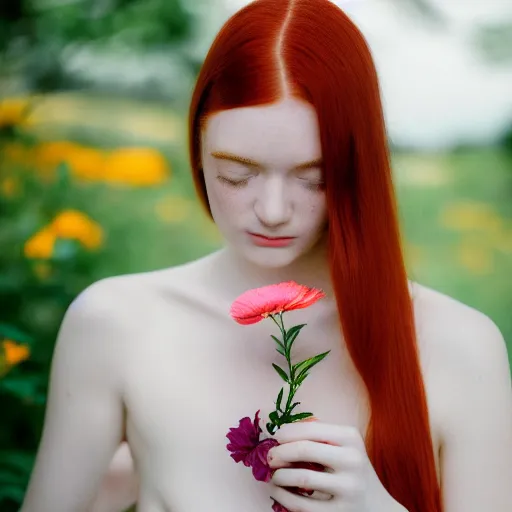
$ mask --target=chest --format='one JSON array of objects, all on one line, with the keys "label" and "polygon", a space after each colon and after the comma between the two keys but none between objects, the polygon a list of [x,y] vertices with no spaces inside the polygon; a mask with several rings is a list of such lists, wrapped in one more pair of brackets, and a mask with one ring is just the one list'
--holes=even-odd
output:
[{"label": "chest", "polygon": [[[282,387],[286,399],[288,388],[274,369],[272,363],[286,369],[287,362],[275,349],[270,327],[241,330],[212,325],[208,330],[199,323],[181,330],[181,335],[172,340],[155,332],[134,359],[125,400],[127,409],[127,434],[144,487],[144,480],[161,495],[161,500],[174,512],[206,509],[213,501],[227,511],[239,510],[241,503],[245,503],[244,510],[258,512],[270,509],[267,484],[255,481],[249,469],[233,461],[226,448],[228,429],[237,426],[240,419],[247,416],[252,420],[259,409],[262,429]],[[330,349],[329,355],[311,370],[310,374],[296,393],[294,400],[301,402],[295,412],[311,412],[323,422],[356,426],[363,436],[366,431],[369,415],[366,393],[362,382],[337,336],[334,325],[316,329],[314,324],[305,329],[294,344],[293,362],[297,362]],[[199,484],[203,492],[196,492]]]}]

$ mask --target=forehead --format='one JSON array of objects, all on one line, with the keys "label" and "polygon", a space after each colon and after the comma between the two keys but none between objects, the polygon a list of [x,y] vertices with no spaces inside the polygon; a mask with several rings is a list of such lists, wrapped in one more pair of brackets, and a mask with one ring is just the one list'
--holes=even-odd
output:
[{"label": "forehead", "polygon": [[266,163],[287,165],[322,157],[318,120],[315,109],[310,105],[299,100],[289,99],[276,104],[227,110],[212,115],[206,124],[203,134],[203,150],[210,151],[225,151]]}]

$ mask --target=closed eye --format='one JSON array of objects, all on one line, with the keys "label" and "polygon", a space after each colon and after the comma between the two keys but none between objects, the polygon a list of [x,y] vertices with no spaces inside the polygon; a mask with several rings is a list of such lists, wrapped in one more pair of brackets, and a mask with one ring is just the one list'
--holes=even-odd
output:
[{"label": "closed eye", "polygon": [[298,178],[308,189],[315,190],[319,190],[323,188],[324,182],[321,170],[306,173],[302,173]]},{"label": "closed eye", "polygon": [[235,188],[240,188],[248,184],[249,178],[241,179],[237,179],[237,180],[225,177],[226,176],[218,175],[217,178],[219,181]]},{"label": "closed eye", "polygon": [[309,189],[315,191],[320,191],[324,189],[325,184],[322,180],[318,181],[314,181],[303,178],[299,178],[300,180],[304,182],[304,186]]}]

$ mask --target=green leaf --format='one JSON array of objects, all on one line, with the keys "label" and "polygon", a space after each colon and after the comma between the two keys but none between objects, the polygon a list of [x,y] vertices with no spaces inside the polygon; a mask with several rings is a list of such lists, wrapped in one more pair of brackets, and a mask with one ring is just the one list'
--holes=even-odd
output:
[{"label": "green leaf", "polygon": [[290,422],[300,421],[300,420],[313,416],[313,414],[311,413],[305,412],[307,413],[299,413],[295,415],[290,416],[289,418]]},{"label": "green leaf", "polygon": [[285,340],[285,345],[289,353],[294,342],[301,330],[306,324],[302,324],[291,327],[286,333]]},{"label": "green leaf", "polygon": [[284,370],[274,363],[272,363],[272,365],[277,372],[286,383],[289,383],[289,378],[285,371]]},{"label": "green leaf", "polygon": [[295,402],[289,409],[285,415],[282,418],[283,423],[288,422],[290,415],[294,408],[298,405],[300,405],[300,402]]},{"label": "green leaf", "polygon": [[269,418],[274,424],[279,425],[280,421],[279,415],[278,415],[277,411],[273,411],[269,414]]},{"label": "green leaf", "polygon": [[278,338],[273,335],[271,335],[271,336],[274,340],[278,346],[276,349],[279,353],[286,357],[285,348],[285,347],[283,344]]},{"label": "green leaf", "polygon": [[276,426],[269,422],[266,425],[267,430],[272,436],[275,432],[276,428]]},{"label": "green leaf", "polygon": [[11,471],[4,470],[0,470],[0,482],[2,483],[2,487],[6,485],[23,485],[25,481],[25,475],[21,475],[14,473]]},{"label": "green leaf", "polygon": [[305,379],[309,374],[306,370],[304,373],[303,371],[299,377],[295,379],[295,382],[297,387],[300,386]]},{"label": "green leaf", "polygon": [[32,468],[34,460],[34,455],[12,450],[8,451],[0,451],[0,462],[3,468],[10,473],[14,478],[25,477]]},{"label": "green leaf", "polygon": [[280,392],[279,392],[277,400],[276,405],[277,410],[282,412],[281,407],[281,403],[283,395],[284,389],[285,388],[281,388]]},{"label": "green leaf", "polygon": [[307,371],[322,360],[325,357],[329,354],[330,350],[303,361],[292,366],[292,375],[294,380],[298,379],[302,377],[302,373]]},{"label": "green leaf", "polygon": [[300,402],[295,402],[291,407],[289,412],[291,412],[296,406],[300,404]]},{"label": "green leaf", "polygon": [[26,374],[22,375],[10,375],[9,375],[0,380],[0,390],[7,392],[24,400],[29,399],[27,400],[35,401],[40,399],[40,394],[43,383],[43,376],[36,374],[30,375]]},{"label": "green leaf", "polygon": [[32,344],[34,340],[30,336],[11,324],[4,323],[0,323],[0,338],[8,338],[20,343]]},{"label": "green leaf", "polygon": [[57,165],[56,171],[56,177],[57,179],[55,185],[60,188],[66,190],[70,186],[72,178],[72,171],[70,165],[66,162],[62,162]]},{"label": "green leaf", "polygon": [[79,243],[76,240],[58,239],[57,240],[54,247],[54,251],[52,256],[53,260],[61,262],[64,261],[70,261],[74,259],[77,255],[80,249]]},{"label": "green leaf", "polygon": [[0,488],[0,501],[4,501],[8,499],[16,502],[21,503],[24,497],[25,491],[25,485],[2,485]]}]

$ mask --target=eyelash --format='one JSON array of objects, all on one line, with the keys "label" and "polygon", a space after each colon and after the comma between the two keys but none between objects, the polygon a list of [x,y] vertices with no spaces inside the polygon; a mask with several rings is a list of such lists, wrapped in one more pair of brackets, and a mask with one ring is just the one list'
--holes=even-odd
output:
[{"label": "eyelash", "polygon": [[244,186],[248,183],[249,178],[242,180],[237,181],[233,180],[230,179],[223,176],[217,176],[218,180],[225,183],[235,188],[240,188]]},{"label": "eyelash", "polygon": [[324,187],[324,183],[323,182],[317,183],[306,182],[305,187],[308,189],[316,192],[323,191]]},{"label": "eyelash", "polygon": [[[241,180],[232,180],[223,176],[216,176],[220,181],[225,183],[235,188],[241,188],[248,184],[249,178]],[[312,183],[305,180],[300,181],[305,181],[304,186],[308,189],[317,192],[323,190],[324,186],[324,182],[316,183]]]}]

